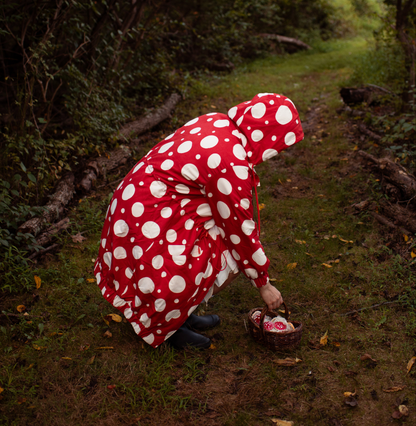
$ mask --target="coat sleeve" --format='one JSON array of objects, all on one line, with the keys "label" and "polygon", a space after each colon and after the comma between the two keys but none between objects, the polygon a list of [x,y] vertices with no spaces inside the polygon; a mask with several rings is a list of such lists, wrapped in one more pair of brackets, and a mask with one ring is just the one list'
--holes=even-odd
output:
[{"label": "coat sleeve", "polygon": [[212,176],[207,183],[205,189],[215,223],[220,229],[226,245],[237,262],[240,270],[258,288],[263,286],[269,282],[268,273],[267,273],[270,262],[265,253],[259,239],[258,228],[253,218],[252,189],[253,181],[252,172],[247,165],[231,163],[220,171]]}]

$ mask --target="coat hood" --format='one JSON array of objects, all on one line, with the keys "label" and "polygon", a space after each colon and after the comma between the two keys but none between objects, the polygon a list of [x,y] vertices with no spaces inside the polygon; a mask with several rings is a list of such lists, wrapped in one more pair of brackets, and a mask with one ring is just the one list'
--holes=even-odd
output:
[{"label": "coat hood", "polygon": [[228,112],[228,116],[236,125],[239,130],[239,136],[247,153],[249,163],[257,165],[266,160],[271,158],[288,147],[302,140],[304,135],[298,113],[292,101],[283,95],[268,93],[262,93],[255,96],[251,101],[245,102],[231,108]]}]

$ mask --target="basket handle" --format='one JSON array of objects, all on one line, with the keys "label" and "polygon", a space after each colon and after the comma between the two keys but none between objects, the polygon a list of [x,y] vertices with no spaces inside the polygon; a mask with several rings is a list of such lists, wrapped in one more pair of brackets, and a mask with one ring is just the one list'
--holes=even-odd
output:
[{"label": "basket handle", "polygon": [[[260,321],[259,325],[260,331],[262,338],[264,337],[264,325],[263,327],[264,320],[266,315],[269,311],[277,315],[273,310],[269,310],[267,305],[265,305],[262,310],[261,312]],[[283,305],[285,309],[285,313],[284,315],[286,320],[289,320],[289,311],[287,306],[284,301],[282,304]]]}]

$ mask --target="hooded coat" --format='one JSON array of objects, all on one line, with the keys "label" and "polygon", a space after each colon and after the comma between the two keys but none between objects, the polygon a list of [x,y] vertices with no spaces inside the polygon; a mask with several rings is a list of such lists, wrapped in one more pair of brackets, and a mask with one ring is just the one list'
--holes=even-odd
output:
[{"label": "hooded coat", "polygon": [[160,142],[137,163],[116,189],[107,212],[101,238],[101,245],[95,265],[95,276],[104,298],[120,311],[132,325],[136,333],[151,346],[157,347],[176,331],[203,300],[221,271],[225,269],[227,256],[233,256],[241,272],[258,288],[269,282],[267,270],[270,263],[259,240],[258,228],[253,218],[252,188],[259,183],[253,167],[274,156],[284,149],[303,139],[303,132],[297,111],[291,100],[278,94],[263,93],[230,109],[227,114],[211,113],[193,119]]}]

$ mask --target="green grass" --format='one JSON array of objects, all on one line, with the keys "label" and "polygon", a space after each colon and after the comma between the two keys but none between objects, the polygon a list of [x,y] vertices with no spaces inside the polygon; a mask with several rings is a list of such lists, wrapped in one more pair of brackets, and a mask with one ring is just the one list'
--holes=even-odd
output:
[{"label": "green grass", "polygon": [[[314,51],[290,56],[265,58],[236,71],[230,75],[195,87],[194,93],[181,104],[173,121],[160,126],[137,152],[137,159],[173,127],[196,115],[215,110],[226,112],[229,107],[262,91],[282,92],[292,98],[308,126],[305,140],[257,169],[262,184],[259,190],[259,202],[266,204],[261,213],[261,235],[265,250],[271,261],[270,274],[290,308],[292,318],[302,322],[305,329],[300,347],[290,353],[275,353],[252,341],[246,329],[248,310],[263,304],[258,292],[242,277],[207,305],[200,305],[199,312],[219,313],[222,324],[208,333],[216,347],[204,352],[193,351],[177,352],[163,346],[155,350],[139,340],[127,322],[108,322],[104,316],[117,312],[103,298],[93,279],[93,261],[97,254],[102,222],[112,187],[101,188],[71,211],[72,227],[59,239],[63,247],[59,253],[46,255],[33,273],[41,277],[41,287],[36,290],[34,279],[30,292],[3,297],[0,328],[0,424],[11,425],[196,425],[268,425],[275,418],[290,420],[301,426],[335,424],[369,426],[389,424],[398,399],[410,408],[407,424],[415,423],[414,397],[415,389],[414,372],[406,373],[406,364],[415,353],[416,312],[414,283],[415,272],[408,244],[399,240],[390,249],[388,236],[368,216],[351,214],[347,207],[372,195],[371,178],[359,167],[354,152],[355,143],[347,138],[345,120],[335,112],[340,105],[338,88],[352,72],[353,62],[366,50],[363,38],[330,43]],[[290,356],[302,359],[294,368],[280,367],[273,361]],[[343,393],[356,391],[358,395],[356,408],[345,405]],[[404,391],[386,394],[382,389],[405,384]],[[395,300],[396,302],[346,315],[352,311]],[[115,181],[129,170],[131,163],[109,179]],[[79,232],[87,239],[77,244],[71,237]],[[327,331],[329,344],[322,346],[318,342]],[[17,312],[18,305],[26,306],[27,317]],[[367,353],[377,362],[360,358]]]}]

